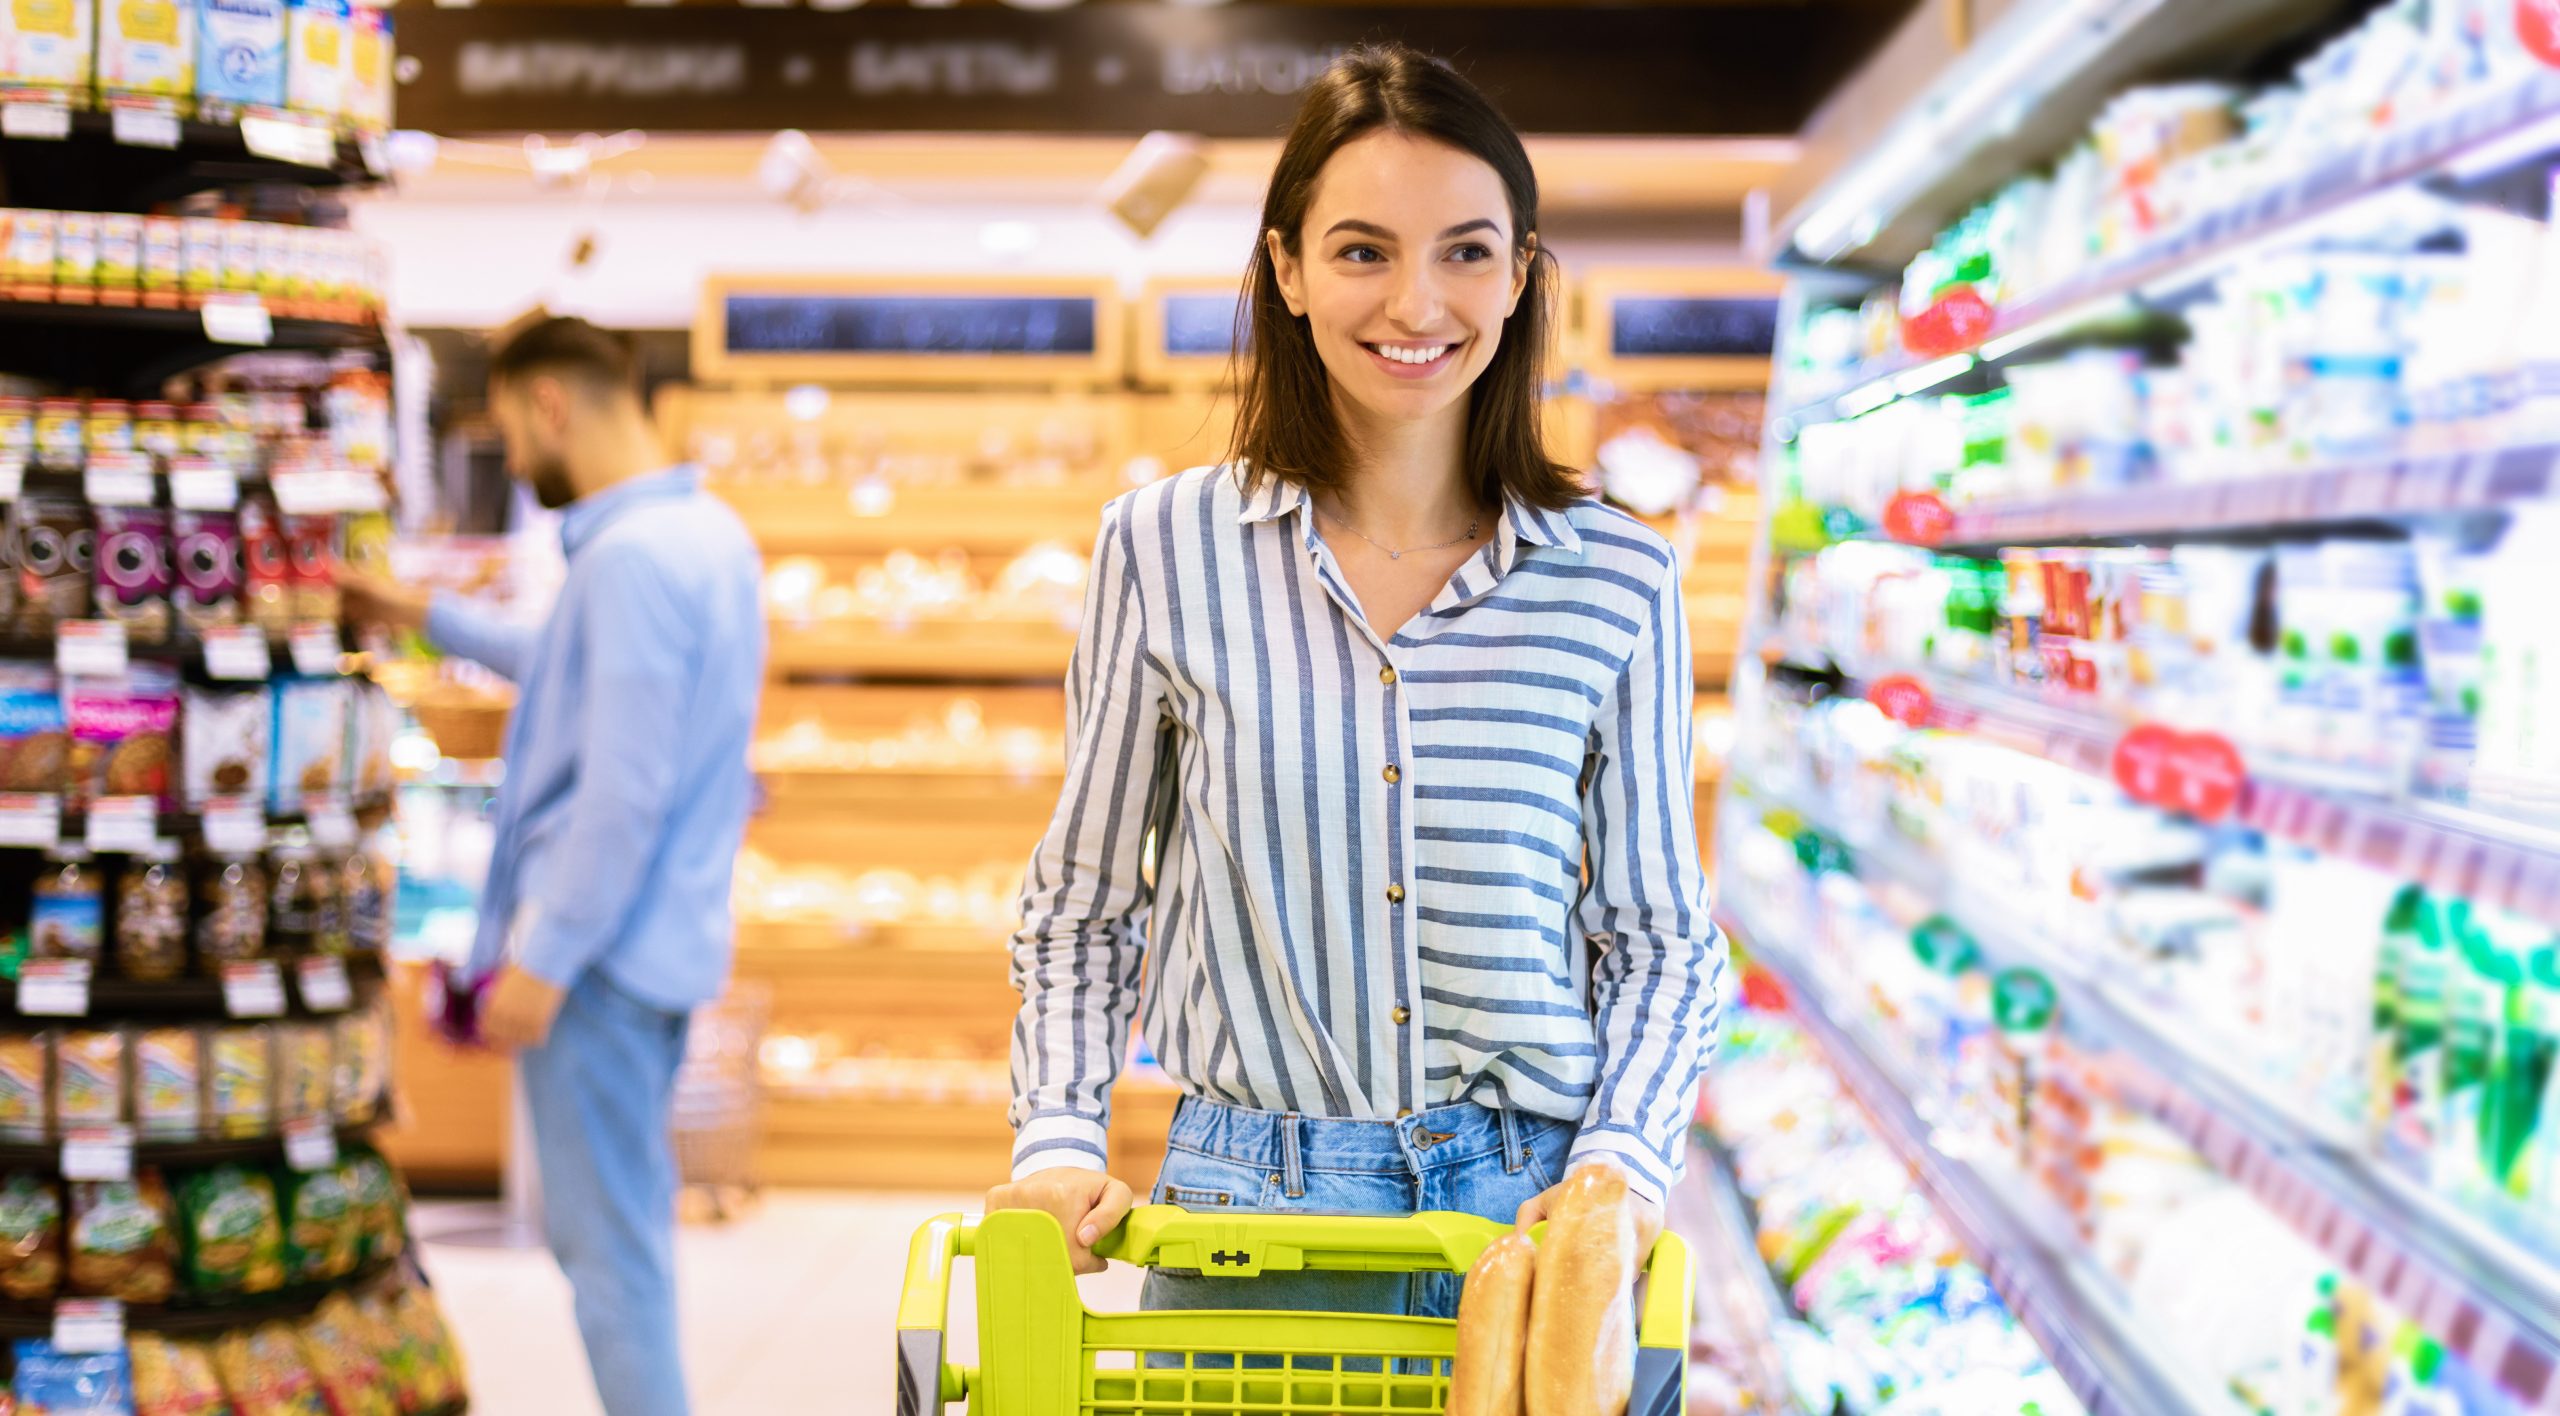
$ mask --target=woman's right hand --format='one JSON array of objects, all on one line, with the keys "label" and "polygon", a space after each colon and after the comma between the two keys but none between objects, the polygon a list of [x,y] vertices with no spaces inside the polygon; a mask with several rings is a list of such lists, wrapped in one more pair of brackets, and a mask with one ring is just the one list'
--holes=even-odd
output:
[{"label": "woman's right hand", "polygon": [[1093,1245],[1125,1219],[1135,1201],[1131,1186],[1102,1172],[1078,1167],[1052,1167],[989,1190],[985,1203],[986,1210],[1037,1208],[1056,1217],[1065,1235],[1076,1273],[1101,1273],[1108,1265],[1092,1253]]}]

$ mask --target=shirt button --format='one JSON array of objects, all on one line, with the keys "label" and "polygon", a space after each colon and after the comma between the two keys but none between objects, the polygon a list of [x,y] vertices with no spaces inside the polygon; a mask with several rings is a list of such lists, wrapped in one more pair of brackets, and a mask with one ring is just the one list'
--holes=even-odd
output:
[{"label": "shirt button", "polygon": [[1397,784],[1400,780],[1400,768],[1394,764],[1388,764],[1383,770],[1382,775],[1385,781],[1390,784]]},{"label": "shirt button", "polygon": [[1409,1118],[1415,1114],[1411,1109],[1407,1108],[1398,1110],[1398,1120]]},{"label": "shirt button", "polygon": [[1390,884],[1386,889],[1386,898],[1390,904],[1401,904],[1405,897],[1404,888],[1399,884]]},{"label": "shirt button", "polygon": [[1379,680],[1383,685],[1392,686],[1398,682],[1398,673],[1391,665],[1380,668],[1379,675]]},{"label": "shirt button", "polygon": [[1392,1009],[1391,1014],[1392,1021],[1399,1026],[1409,1023],[1410,1018],[1410,1010],[1401,1004]]}]

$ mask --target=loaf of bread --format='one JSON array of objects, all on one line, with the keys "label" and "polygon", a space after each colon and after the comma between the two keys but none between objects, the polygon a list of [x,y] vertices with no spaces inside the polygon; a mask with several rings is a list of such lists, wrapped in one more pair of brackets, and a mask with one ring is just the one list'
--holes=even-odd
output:
[{"label": "loaf of bread", "polygon": [[1590,1165],[1569,1176],[1549,1214],[1546,1236],[1539,1246],[1524,1365],[1526,1409],[1533,1416],[1624,1416],[1632,1389],[1634,1353],[1632,1289],[1637,1261],[1635,1225],[1623,1174],[1609,1165]]},{"label": "loaf of bread", "polygon": [[1484,1250],[1465,1279],[1457,1320],[1457,1350],[1446,1416],[1523,1416],[1523,1363],[1537,1250],[1527,1235],[1514,1232],[1497,1239]]}]

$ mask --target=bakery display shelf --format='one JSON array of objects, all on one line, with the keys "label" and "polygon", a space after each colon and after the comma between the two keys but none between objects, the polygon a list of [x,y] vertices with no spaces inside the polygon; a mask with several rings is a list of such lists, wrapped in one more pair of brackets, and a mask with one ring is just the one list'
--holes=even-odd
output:
[{"label": "bakery display shelf", "polygon": [[875,622],[846,622],[805,627],[773,626],[768,649],[768,672],[779,674],[964,682],[1004,680],[1054,681],[1065,674],[1075,645],[1074,632],[1052,621],[946,620],[898,626]]},{"label": "bakery display shelf", "polygon": [[2339,1265],[2535,1411],[2560,1410],[2560,1259],[2370,1156],[2359,1138],[2343,1124],[2325,1123],[2302,1104],[2277,1094],[2199,1043],[2197,1029],[2092,962],[2051,944],[2015,904],[1887,834],[1843,832],[1837,819],[1789,800],[1785,807],[1848,845],[1860,876],[1886,878],[1917,894],[1972,936],[1993,965],[2035,967],[2058,985],[2063,1014],[2134,1061],[2125,1097],[2180,1136],[2220,1172],[2249,1191]]},{"label": "bakery display shelf", "polygon": [[169,379],[208,362],[257,349],[329,351],[387,349],[384,331],[378,325],[274,316],[264,345],[220,342],[208,331],[203,311],[106,306],[0,299],[0,371],[132,397],[155,398]]},{"label": "bakery display shelf", "polygon": [[[89,1014],[75,1017],[21,1015],[17,1008],[17,983],[0,980],[0,1018],[75,1028],[90,1022],[129,1019],[235,1021],[227,1008],[223,983],[216,979],[192,977],[149,983],[101,975],[89,983]],[[354,999],[350,1009],[316,1012],[304,1006],[297,987],[292,986],[295,960],[277,960],[290,985],[286,988],[288,1017],[325,1018],[365,1008],[384,985],[385,969],[379,956],[357,953],[343,959]]]},{"label": "bakery display shelf", "polygon": [[[2347,205],[2437,173],[2458,160],[2496,158],[2511,170],[2542,162],[2560,143],[2560,130],[2540,142],[2545,125],[2560,117],[2560,71],[2544,71],[2334,156],[2283,183],[2206,214],[2138,248],[2087,266],[2076,278],[1998,313],[1983,338],[1968,349],[1935,359],[1905,354],[1871,364],[1848,388],[1791,400],[1790,418],[1797,426],[1852,416],[1898,397],[1922,393],[1969,372],[1982,352],[2014,353],[2119,310],[2133,299],[2193,288],[2215,276],[2232,260],[2275,240],[2302,233],[2314,221]],[[2016,171],[2020,162],[1989,178],[1983,187]],[[2471,172],[2467,182],[2493,182],[2488,173]]]},{"label": "bakery display shelf", "polygon": [[726,484],[712,489],[739,514],[768,559],[797,555],[881,555],[901,549],[927,555],[949,548],[982,554],[1013,555],[1043,541],[1066,545],[1081,555],[1089,551],[1098,532],[1103,504],[1127,488],[1126,483],[1016,487],[999,484],[869,488],[832,484],[806,485]]},{"label": "bakery display shelf", "polygon": [[[339,1280],[293,1286],[271,1293],[218,1302],[191,1302],[162,1305],[126,1305],[124,1323],[128,1331],[151,1332],[175,1337],[206,1336],[307,1317],[333,1294],[359,1291],[403,1271],[404,1259],[389,1259],[370,1264]],[[0,1301],[0,1338],[49,1338],[54,1331],[55,1303],[44,1300]]]},{"label": "bakery display shelf", "polygon": [[2092,1416],[2198,1416],[2227,1409],[2214,1393],[2195,1390],[2169,1357],[2147,1344],[2145,1326],[2125,1306],[2118,1286],[2017,1176],[1995,1173],[1996,1162],[1980,1164],[1954,1153],[1916,1107],[1912,1093],[1842,1019],[1849,1016],[1789,948],[1726,912],[1718,920],[1742,942],[1753,961],[1781,983],[1793,1016],[1841,1080],[1882,1141],[1905,1162],[1944,1220]]},{"label": "bakery display shelf", "polygon": [[143,211],[202,190],[281,183],[309,188],[365,186],[383,179],[365,144],[338,135],[328,164],[289,161],[253,150],[249,132],[238,122],[181,121],[155,135],[163,141],[174,136],[174,147],[119,140],[119,118],[107,110],[78,110],[68,114],[68,134],[62,138],[0,137],[0,164],[5,166],[14,203],[47,209]]},{"label": "bakery display shelf", "polygon": [[[894,921],[873,922],[848,919],[749,919],[739,920],[736,943],[742,957],[756,955],[752,962],[765,963],[764,954],[791,956],[850,950],[878,965],[905,964],[905,960],[889,957],[889,953],[973,954],[1000,953],[1011,937],[1012,929],[964,922],[937,923]],[[789,967],[773,961],[772,967]]]},{"label": "bakery display shelf", "polygon": [[1761,1250],[1758,1225],[1733,1173],[1731,1158],[1711,1133],[1701,1126],[1692,1136],[1690,1172],[1669,1200],[1667,1227],[1689,1238],[1698,1257],[1697,1312],[1720,1318],[1713,1335],[1719,1346],[1740,1352],[1751,1392],[1764,1404],[1754,1408],[1784,1416],[1801,1416],[1802,1407],[1792,1399],[1786,1362],[1775,1335],[1779,1324],[1798,1321],[1795,1306],[1781,1290]]},{"label": "bakery display shelf", "polygon": [[[196,1140],[156,1140],[146,1136],[136,1138],[132,1158],[137,1167],[189,1168],[229,1164],[273,1164],[284,1158],[287,1141],[282,1132],[251,1137]],[[52,1171],[62,1159],[62,1143],[0,1142],[0,1169]],[[359,1122],[342,1122],[333,1128],[341,1150],[367,1144],[389,1110],[388,1098],[379,1105],[376,1119]]]},{"label": "bakery display shelf", "polygon": [[[2414,880],[2441,891],[2560,925],[2560,831],[2468,808],[2393,795],[2384,779],[2292,764],[2242,746],[2247,772],[2236,809],[2239,821],[2264,833]],[[2094,706],[2071,705],[1932,672],[1904,670],[1930,689],[1932,725],[1966,731],[2092,775],[2108,775],[2118,740],[2142,719]],[[1862,666],[1847,679],[1846,692],[1861,693],[1871,666]]]},{"label": "bakery display shelf", "polygon": [[2539,443],[2206,482],[1987,502],[1958,509],[1943,549],[1995,552],[2002,546],[2126,540],[2150,543],[2211,537],[2318,533],[2424,516],[2495,509],[2508,504],[2560,495],[2560,443]]},{"label": "bakery display shelf", "polygon": [[801,769],[760,771],[758,777],[767,807],[947,806],[969,804],[1032,805],[1044,818],[1064,785],[1063,770],[1020,772],[997,768],[904,768],[896,769]]}]

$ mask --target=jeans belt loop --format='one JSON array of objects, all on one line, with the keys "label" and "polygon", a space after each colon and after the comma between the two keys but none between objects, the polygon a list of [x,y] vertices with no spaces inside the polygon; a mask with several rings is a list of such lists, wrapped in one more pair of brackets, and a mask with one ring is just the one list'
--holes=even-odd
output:
[{"label": "jeans belt loop", "polygon": [[1508,1107],[1496,1108],[1505,1172],[1518,1175],[1525,1167],[1526,1147],[1519,1128],[1516,1113]]},{"label": "jeans belt loop", "polygon": [[1281,1129],[1283,1188],[1288,1199],[1295,1200],[1304,1199],[1305,1193],[1302,1140],[1305,1118],[1294,1112],[1283,1115]]}]

